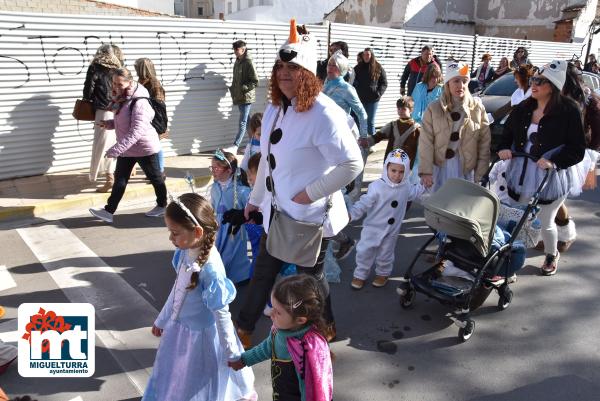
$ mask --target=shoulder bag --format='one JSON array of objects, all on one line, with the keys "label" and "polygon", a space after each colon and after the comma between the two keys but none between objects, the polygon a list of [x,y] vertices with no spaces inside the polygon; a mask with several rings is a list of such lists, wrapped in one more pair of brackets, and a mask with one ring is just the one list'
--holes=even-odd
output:
[{"label": "shoulder bag", "polygon": [[[271,165],[266,158],[269,169],[269,175],[272,185],[272,190],[271,203],[272,209],[270,225],[267,237],[266,248],[270,255],[285,262],[294,264],[298,266],[311,267],[316,264],[321,248],[323,236],[323,225],[327,217],[331,204],[331,196],[327,197],[327,201],[323,221],[319,224],[298,221],[290,217],[282,210],[278,209],[276,201],[276,186],[273,180]],[[281,111],[280,109],[275,118],[270,131],[272,133]],[[269,137],[268,148],[268,154],[270,156],[271,142]]]},{"label": "shoulder bag", "polygon": [[72,114],[73,118],[77,120],[88,121],[95,121],[95,112],[93,102],[89,100],[77,99],[75,103],[74,108]]}]

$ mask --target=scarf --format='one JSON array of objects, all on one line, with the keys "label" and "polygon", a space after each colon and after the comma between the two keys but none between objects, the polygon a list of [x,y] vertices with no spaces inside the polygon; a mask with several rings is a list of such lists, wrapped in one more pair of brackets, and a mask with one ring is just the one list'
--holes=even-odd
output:
[{"label": "scarf", "polygon": [[117,96],[113,95],[111,103],[109,104],[109,108],[116,116],[120,112],[122,107],[132,96],[136,92],[137,88],[137,83],[135,89],[132,85],[124,91],[121,95]]},{"label": "scarf", "polygon": [[324,337],[313,328],[310,328],[301,339],[293,337],[287,337],[287,347],[293,361],[296,370],[304,381],[305,387],[305,401],[331,401],[333,394],[333,375],[329,347]]}]

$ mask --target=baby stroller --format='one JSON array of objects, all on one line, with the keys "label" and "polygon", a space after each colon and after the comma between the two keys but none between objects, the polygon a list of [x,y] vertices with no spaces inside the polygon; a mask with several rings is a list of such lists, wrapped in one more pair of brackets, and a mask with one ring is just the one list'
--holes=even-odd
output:
[{"label": "baby stroller", "polygon": [[[459,327],[459,339],[465,342],[474,334],[475,322],[469,314],[483,304],[493,289],[499,293],[498,309],[503,310],[509,307],[513,297],[507,278],[512,246],[518,234],[528,219],[535,213],[540,194],[548,179],[551,170],[547,170],[539,186],[529,202],[521,218],[511,233],[509,241],[498,249],[491,247],[500,205],[498,197],[487,188],[489,173],[495,162],[493,162],[480,185],[460,179],[450,179],[436,192],[423,202],[426,223],[435,233],[420,249],[407,270],[397,290],[402,308],[411,307],[418,291],[456,310],[446,315]],[[426,249],[433,241],[442,237],[437,233],[444,233],[445,237],[437,252],[437,262],[421,273],[413,275],[413,269],[420,256],[432,253]],[[513,152],[513,157],[526,157],[536,162],[536,158],[526,153]],[[492,281],[491,278],[498,275],[504,276],[504,280]]]}]

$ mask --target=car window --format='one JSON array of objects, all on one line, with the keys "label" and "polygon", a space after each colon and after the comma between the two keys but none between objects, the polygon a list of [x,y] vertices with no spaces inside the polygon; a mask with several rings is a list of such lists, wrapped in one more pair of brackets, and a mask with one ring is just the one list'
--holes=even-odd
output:
[{"label": "car window", "polygon": [[584,82],[586,86],[593,90],[599,89],[600,85],[600,79],[597,78],[599,77],[594,77],[593,75],[584,73],[582,76]]},{"label": "car window", "polygon": [[483,92],[484,95],[503,96],[511,96],[517,88],[517,84],[514,80],[513,74],[507,74],[492,82]]}]

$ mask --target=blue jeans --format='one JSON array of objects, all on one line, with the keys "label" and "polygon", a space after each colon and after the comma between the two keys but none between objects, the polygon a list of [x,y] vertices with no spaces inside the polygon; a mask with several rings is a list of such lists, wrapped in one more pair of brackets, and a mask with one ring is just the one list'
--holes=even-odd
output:
[{"label": "blue jeans", "polygon": [[164,153],[162,148],[161,148],[158,153],[158,160],[160,172],[163,173],[164,171],[165,164],[164,163]]},{"label": "blue jeans", "polygon": [[239,127],[237,135],[234,142],[235,146],[239,147],[242,140],[246,132],[246,127],[248,120],[250,112],[251,106],[251,102],[246,104],[242,104],[238,105],[239,113],[240,113],[239,120]]},{"label": "blue jeans", "polygon": [[368,117],[367,122],[367,131],[369,135],[374,135],[375,133],[375,125],[374,127],[375,118],[378,106],[379,101],[373,102],[363,103],[364,107]]}]

